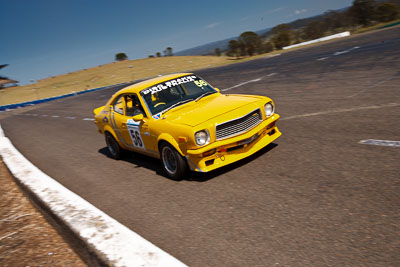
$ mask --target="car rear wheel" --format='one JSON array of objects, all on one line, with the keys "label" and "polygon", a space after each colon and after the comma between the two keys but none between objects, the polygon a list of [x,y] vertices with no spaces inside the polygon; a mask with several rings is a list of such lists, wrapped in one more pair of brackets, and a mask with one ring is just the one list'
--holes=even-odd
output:
[{"label": "car rear wheel", "polygon": [[105,136],[105,138],[108,150],[112,158],[117,160],[121,158],[121,149],[118,143],[110,133],[106,133]]},{"label": "car rear wheel", "polygon": [[162,166],[164,170],[168,177],[174,180],[182,180],[187,170],[187,163],[185,159],[170,145],[167,143],[162,143],[160,147],[160,152],[161,156]]}]

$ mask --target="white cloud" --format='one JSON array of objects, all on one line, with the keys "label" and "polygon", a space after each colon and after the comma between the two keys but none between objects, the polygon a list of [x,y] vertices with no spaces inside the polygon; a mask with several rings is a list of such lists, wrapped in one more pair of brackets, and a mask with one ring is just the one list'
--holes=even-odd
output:
[{"label": "white cloud", "polygon": [[287,7],[280,7],[275,9],[269,10],[265,13],[269,14],[278,12],[286,8]]},{"label": "white cloud", "polygon": [[299,14],[307,12],[307,9],[303,9],[299,10],[296,10],[295,13],[296,15],[300,15]]},{"label": "white cloud", "polygon": [[222,23],[217,22],[215,23],[210,24],[204,27],[207,29],[211,29],[214,28]]}]

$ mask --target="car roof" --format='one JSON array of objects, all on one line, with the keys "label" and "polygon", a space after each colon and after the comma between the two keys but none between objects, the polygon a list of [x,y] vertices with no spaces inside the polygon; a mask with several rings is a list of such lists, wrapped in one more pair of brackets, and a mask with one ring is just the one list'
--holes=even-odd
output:
[{"label": "car roof", "polygon": [[189,75],[193,75],[193,73],[173,73],[175,74],[163,75],[165,76],[160,76],[143,81],[140,82],[129,86],[124,88],[117,92],[117,94],[126,93],[137,93],[144,89],[160,83],[166,81],[184,76]]}]

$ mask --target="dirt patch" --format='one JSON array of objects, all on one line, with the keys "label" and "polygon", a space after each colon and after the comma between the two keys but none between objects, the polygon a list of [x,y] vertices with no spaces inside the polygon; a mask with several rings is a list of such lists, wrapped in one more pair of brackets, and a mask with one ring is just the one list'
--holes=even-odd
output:
[{"label": "dirt patch", "polygon": [[33,205],[16,184],[4,164],[0,158],[0,261],[0,266],[78,266],[87,266],[45,218]]}]

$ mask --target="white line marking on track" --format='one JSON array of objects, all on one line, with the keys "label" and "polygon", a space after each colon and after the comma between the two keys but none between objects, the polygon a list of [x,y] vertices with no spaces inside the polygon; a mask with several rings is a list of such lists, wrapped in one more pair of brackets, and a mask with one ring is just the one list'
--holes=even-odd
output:
[{"label": "white line marking on track", "polygon": [[258,79],[249,80],[251,81],[244,82],[228,88],[223,89],[220,91],[227,91],[241,86],[246,84],[254,82],[257,82],[263,79],[261,78],[256,78]]},{"label": "white line marking on track", "polygon": [[228,88],[223,89],[220,91],[227,91],[241,86],[246,84],[260,81],[265,77],[270,77],[275,75],[278,73],[271,73],[262,77],[258,78],[248,81],[238,84]]},{"label": "white line marking on track", "polygon": [[59,118],[61,116],[55,115],[51,116],[51,117],[55,118]]},{"label": "white line marking on track", "polygon": [[358,95],[363,93],[382,84],[393,79],[393,78],[397,76],[397,74],[393,75],[387,78],[376,83],[369,86],[365,87],[365,89],[361,90],[358,92],[354,94],[347,97],[347,98],[351,98]]},{"label": "white line marking on track", "polygon": [[349,50],[347,50],[343,51],[335,52],[333,55],[335,56],[343,54],[350,52]]},{"label": "white line marking on track", "polygon": [[82,120],[87,121],[94,121],[96,119],[90,118],[85,118]]},{"label": "white line marking on track", "polygon": [[76,117],[64,117],[67,119],[72,119],[70,120],[75,119],[76,119]]},{"label": "white line marking on track", "polygon": [[396,147],[400,147],[400,141],[382,140],[368,139],[366,140],[362,140],[358,143],[363,144],[372,145],[383,146]]},{"label": "white line marking on track", "polygon": [[[354,47],[347,50],[341,51],[340,51],[333,53],[333,56],[335,56],[351,52],[353,50],[361,48],[357,46]],[[329,57],[328,55],[328,57],[324,57],[316,59],[316,60],[320,61],[325,60],[331,57]]]},{"label": "white line marking on track", "polygon": [[371,106],[357,107],[346,109],[341,109],[326,111],[311,113],[286,117],[280,119],[281,121],[284,120],[289,120],[299,118],[315,116],[322,115],[332,114],[337,113],[341,113],[354,111],[363,110],[376,109],[388,107],[393,107],[400,106],[400,103],[391,103],[387,104],[377,105]]},{"label": "white line marking on track", "polygon": [[281,55],[280,52],[279,54],[271,55],[264,56],[263,58],[271,58],[276,57]]}]

